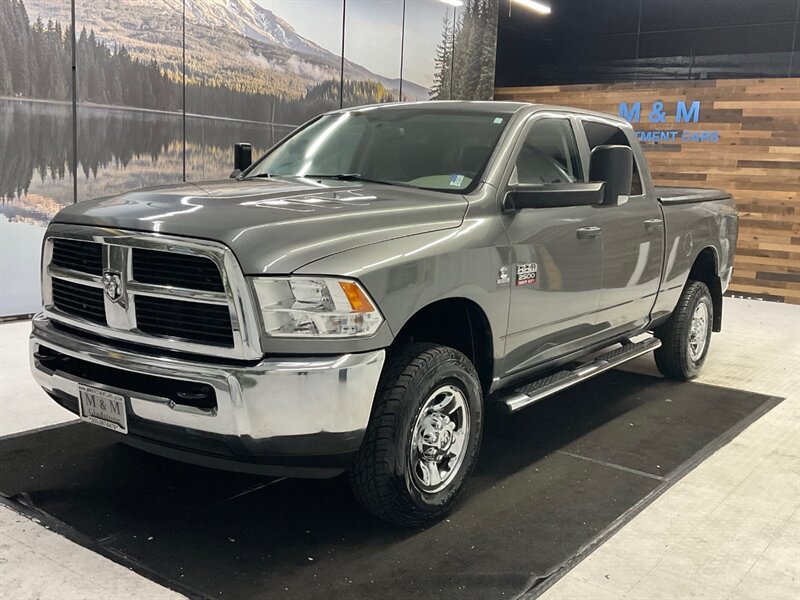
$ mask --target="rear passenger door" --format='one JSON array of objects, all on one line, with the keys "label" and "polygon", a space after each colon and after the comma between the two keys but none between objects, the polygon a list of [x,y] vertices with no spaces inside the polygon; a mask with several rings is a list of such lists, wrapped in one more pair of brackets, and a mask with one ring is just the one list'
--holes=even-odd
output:
[{"label": "rear passenger door", "polygon": [[[511,289],[511,301],[504,373],[511,375],[584,346],[596,333],[595,313],[597,309],[601,284],[602,238],[591,234],[598,222],[600,209],[595,206],[562,206],[504,211],[502,216],[512,247],[512,264],[508,276]],[[578,149],[573,120],[555,113],[534,116],[524,129],[512,159],[515,168],[506,190],[513,190],[517,184],[546,187],[552,184],[585,183],[584,171]]]},{"label": "rear passenger door", "polygon": [[[634,149],[634,164],[631,194],[626,202],[613,206],[604,206],[598,213],[599,225],[602,229],[603,251],[602,278],[602,290],[599,301],[598,323],[610,337],[637,329],[647,324],[659,288],[664,250],[664,228],[663,217],[651,186],[644,185],[650,178],[646,163],[638,159]],[[599,145],[621,145],[633,147],[632,141],[626,131],[608,122],[585,116],[581,121],[590,152]]]}]

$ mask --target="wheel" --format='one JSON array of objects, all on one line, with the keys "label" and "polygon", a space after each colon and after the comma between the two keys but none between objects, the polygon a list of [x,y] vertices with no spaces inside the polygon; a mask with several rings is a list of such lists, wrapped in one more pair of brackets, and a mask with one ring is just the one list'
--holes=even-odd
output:
[{"label": "wheel", "polygon": [[441,518],[452,507],[472,469],[479,449],[482,430],[482,391],[475,368],[465,355],[452,348],[430,344],[414,343],[389,352],[363,442],[349,471],[349,480],[356,497],[363,506],[381,519],[405,526],[421,526]]},{"label": "wheel", "polygon": [[662,341],[662,345],[655,353],[655,361],[660,372],[667,377],[679,380],[690,380],[697,376],[704,363],[709,348],[713,318],[713,305],[710,292],[703,282],[689,281],[684,289],[675,310],[666,323],[656,329],[654,333]]}]

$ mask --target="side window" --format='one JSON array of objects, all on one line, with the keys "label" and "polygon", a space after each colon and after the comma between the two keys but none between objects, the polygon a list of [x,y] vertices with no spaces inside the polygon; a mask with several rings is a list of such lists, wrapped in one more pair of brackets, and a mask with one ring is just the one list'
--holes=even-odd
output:
[{"label": "side window", "polygon": [[[598,146],[605,145],[620,145],[630,147],[629,140],[623,131],[617,127],[601,123],[587,121],[583,121],[584,130],[590,147],[590,151]],[[643,188],[636,160],[634,159],[632,180],[631,184],[631,195],[635,196],[643,194]]]},{"label": "side window", "polygon": [[567,119],[548,118],[536,121],[527,134],[517,159],[516,164],[519,183],[529,184],[568,183],[582,181],[582,175],[576,140],[570,123]]}]

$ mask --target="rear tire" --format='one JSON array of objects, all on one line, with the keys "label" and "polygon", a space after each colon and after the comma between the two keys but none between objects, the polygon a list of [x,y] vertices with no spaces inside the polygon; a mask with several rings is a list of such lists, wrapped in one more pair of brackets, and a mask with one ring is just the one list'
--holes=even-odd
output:
[{"label": "rear tire", "polygon": [[705,361],[709,349],[713,319],[713,302],[708,288],[703,282],[689,281],[683,291],[676,308],[669,320],[655,330],[655,336],[662,341],[662,345],[654,354],[657,367],[664,376],[678,380],[690,380],[698,375]]},{"label": "rear tire", "polygon": [[360,449],[349,471],[350,484],[359,502],[368,510],[383,520],[406,526],[423,526],[441,518],[451,509],[473,468],[480,444],[482,429],[482,391],[475,368],[466,356],[452,348],[431,344],[415,343],[390,351],[379,385],[371,417]]}]

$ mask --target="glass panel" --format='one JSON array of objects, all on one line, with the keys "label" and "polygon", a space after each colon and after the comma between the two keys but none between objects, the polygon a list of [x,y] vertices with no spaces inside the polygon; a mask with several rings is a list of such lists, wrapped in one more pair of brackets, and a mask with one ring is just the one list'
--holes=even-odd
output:
[{"label": "glass panel", "polygon": [[420,0],[407,3],[406,16],[406,33],[403,77],[413,80],[427,88],[431,99],[478,100],[489,100],[493,98],[499,0],[471,0],[458,7],[453,7],[436,0]]},{"label": "glass panel", "polygon": [[494,92],[494,79],[499,6],[499,0],[470,0],[456,10],[456,25],[453,43],[451,97],[460,100],[492,100]]},{"label": "glass panel", "polygon": [[347,0],[345,16],[345,78],[343,104],[345,107],[399,100],[403,0]]},{"label": "glass panel", "polygon": [[520,184],[539,184],[574,183],[582,179],[577,146],[570,122],[564,119],[543,119],[535,123],[527,135],[516,161],[518,179]]},{"label": "glass panel", "polygon": [[47,0],[22,3],[0,2],[0,317],[28,314],[38,311],[41,306],[40,289],[40,253],[42,238],[48,222],[60,208],[73,202],[71,104],[71,44],[69,40],[70,0]]},{"label": "glass panel", "polygon": [[305,128],[276,149],[254,168],[251,175],[329,177],[346,176],[387,183],[400,183],[422,188],[458,192],[469,189],[481,174],[508,120],[508,114],[441,109],[420,110],[394,106],[387,109],[356,111],[324,116]]},{"label": "glass panel", "polygon": [[450,99],[450,69],[452,53],[452,35],[455,9],[437,0],[411,0],[406,2],[405,25],[403,51],[403,100]]},{"label": "glass panel", "polygon": [[77,41],[78,155],[78,201],[120,193],[141,187],[180,182],[183,174],[182,133],[182,4],[173,0],[148,0],[144,2],[128,3],[75,0]]},{"label": "glass panel", "polygon": [[186,105],[187,114],[186,149],[187,180],[200,180],[227,177],[233,169],[233,142],[250,142],[253,146],[253,156],[257,157],[303,122],[325,111],[339,107],[341,62],[343,0],[241,0],[236,3],[218,3],[209,11],[198,3],[187,3],[186,26],[186,52],[187,74]]}]

